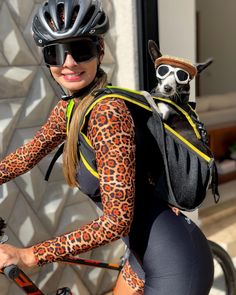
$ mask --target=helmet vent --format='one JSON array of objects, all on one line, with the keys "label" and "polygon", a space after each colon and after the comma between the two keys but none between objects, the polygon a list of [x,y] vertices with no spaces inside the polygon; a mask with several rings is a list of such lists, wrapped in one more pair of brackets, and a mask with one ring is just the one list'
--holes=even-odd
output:
[{"label": "helmet vent", "polygon": [[64,13],[64,4],[60,3],[57,7],[57,14],[59,17],[58,16],[59,27],[62,28],[64,24],[64,18],[65,20]]},{"label": "helmet vent", "polygon": [[74,9],[71,20],[71,27],[73,25],[79,12],[80,8],[80,7],[78,4]]},{"label": "helmet vent", "polygon": [[48,12],[45,12],[45,19],[50,27],[53,31],[56,31],[56,27],[54,22],[53,21],[53,20]]},{"label": "helmet vent", "polygon": [[92,5],[87,13],[84,18],[81,24],[81,28],[82,27],[88,24],[91,20],[95,11],[95,9],[94,5]]}]

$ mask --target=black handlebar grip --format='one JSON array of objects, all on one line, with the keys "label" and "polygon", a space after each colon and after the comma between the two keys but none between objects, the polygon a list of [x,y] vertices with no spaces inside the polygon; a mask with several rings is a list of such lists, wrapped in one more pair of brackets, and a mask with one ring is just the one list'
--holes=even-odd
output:
[{"label": "black handlebar grip", "polygon": [[4,274],[10,279],[13,280],[19,276],[20,270],[17,265],[10,265],[6,267],[3,270]]},{"label": "black handlebar grip", "polygon": [[72,295],[72,293],[70,289],[66,287],[58,289],[56,295]]}]

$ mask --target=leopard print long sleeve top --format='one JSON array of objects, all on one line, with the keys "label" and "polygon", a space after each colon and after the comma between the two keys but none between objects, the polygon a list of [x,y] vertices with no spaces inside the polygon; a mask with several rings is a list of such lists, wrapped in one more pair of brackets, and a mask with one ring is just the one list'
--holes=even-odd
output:
[{"label": "leopard print long sleeve top", "polygon": [[25,173],[31,169],[43,158],[59,145],[66,137],[66,115],[65,117],[67,103],[61,100],[55,107],[52,111],[50,116],[46,123],[42,127],[36,134],[33,139],[26,144],[19,148],[14,152],[5,157],[0,163],[0,185],[20,175]]},{"label": "leopard print long sleeve top", "polygon": [[94,108],[90,116],[88,127],[88,137],[91,141],[96,155],[97,168],[100,181],[100,189],[103,206],[103,215],[95,220],[74,231],[44,242],[38,244],[34,246],[34,252],[39,266],[57,260],[61,260],[69,254],[76,255],[116,240],[129,233],[130,228],[133,217],[135,182],[135,156],[134,127],[132,118],[123,100],[115,99],[105,99],[97,104]]}]

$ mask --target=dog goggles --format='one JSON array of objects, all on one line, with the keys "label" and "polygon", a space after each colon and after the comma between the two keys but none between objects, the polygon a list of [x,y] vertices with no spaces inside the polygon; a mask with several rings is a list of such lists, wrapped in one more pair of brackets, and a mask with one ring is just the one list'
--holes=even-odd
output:
[{"label": "dog goggles", "polygon": [[43,48],[43,54],[46,65],[51,66],[57,66],[59,67],[63,65],[65,61],[66,57],[68,53],[72,55],[73,59],[78,63],[84,62],[88,61],[96,56],[97,56],[99,50],[98,49],[98,43],[97,41],[93,41],[89,39],[81,39],[83,40],[78,40],[66,43],[56,43],[48,45]]},{"label": "dog goggles", "polygon": [[190,74],[186,71],[180,68],[175,68],[169,65],[161,65],[156,68],[156,74],[157,78],[161,79],[165,79],[169,74],[173,72],[175,76],[176,81],[180,84],[186,84],[191,80],[190,78]]}]

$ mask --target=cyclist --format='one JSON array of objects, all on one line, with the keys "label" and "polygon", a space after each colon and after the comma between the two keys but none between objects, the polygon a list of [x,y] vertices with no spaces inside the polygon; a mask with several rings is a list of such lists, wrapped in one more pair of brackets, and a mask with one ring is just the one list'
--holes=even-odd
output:
[{"label": "cyclist", "polygon": [[[158,159],[151,159],[146,140],[147,131],[142,120],[136,124],[127,105],[123,100],[116,97],[101,100],[91,109],[81,132],[85,111],[93,99],[95,91],[107,85],[106,75],[100,66],[104,53],[104,41],[103,36],[109,28],[108,19],[102,8],[99,0],[48,0],[41,5],[33,20],[33,31],[36,44],[43,48],[44,59],[54,79],[66,92],[67,99],[60,100],[52,111],[47,121],[37,133],[32,140],[4,158],[0,163],[0,185],[26,172],[65,140],[63,156],[63,165],[65,177],[69,185],[78,187],[96,202],[102,202],[103,215],[95,220],[73,231],[26,248],[17,248],[8,244],[0,245],[0,268],[13,264],[30,267],[61,260],[67,255],[77,255],[124,237],[130,249],[131,253],[118,279],[114,292],[118,295],[140,294],[151,295],[157,294],[162,295],[168,294],[205,295],[209,293],[213,277],[213,268],[212,257],[205,237],[196,225],[182,214],[176,215],[168,205],[156,198],[150,178],[146,172],[149,161],[156,161],[156,169],[161,172],[163,167]],[[85,166],[81,152],[84,135],[90,143],[90,152],[96,158],[97,174],[91,174]],[[138,127],[144,138],[138,139],[139,132]]]}]

